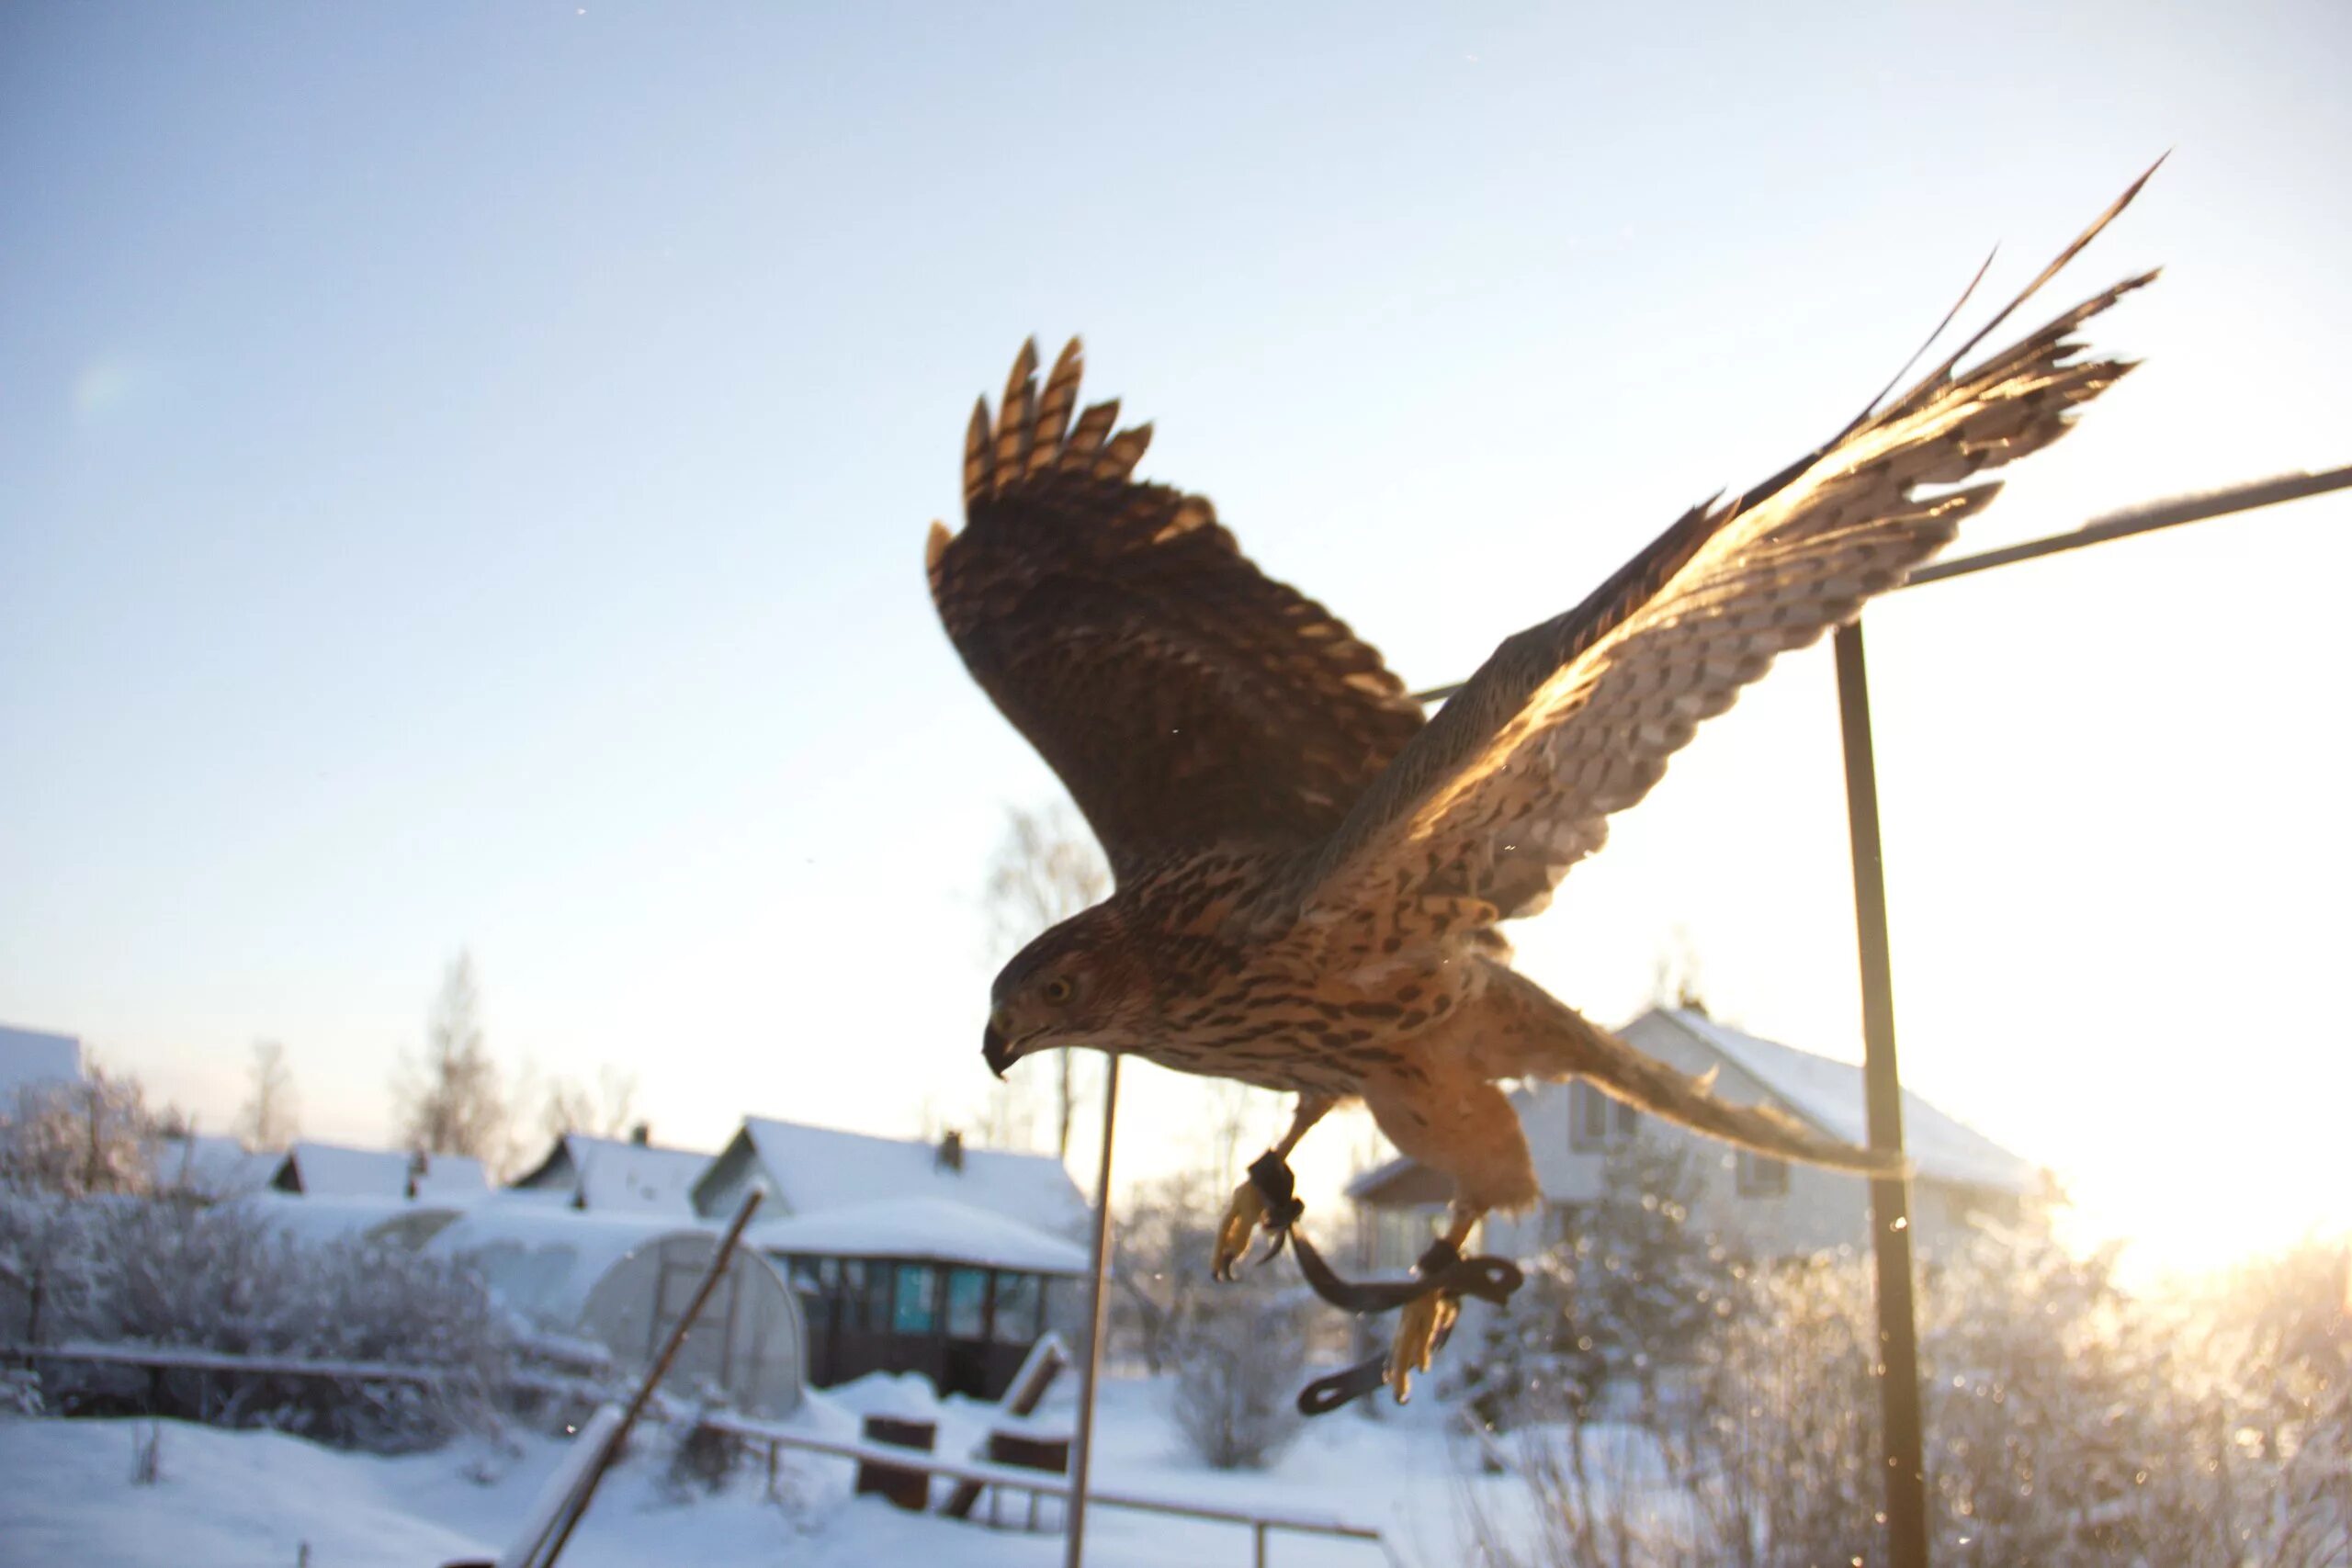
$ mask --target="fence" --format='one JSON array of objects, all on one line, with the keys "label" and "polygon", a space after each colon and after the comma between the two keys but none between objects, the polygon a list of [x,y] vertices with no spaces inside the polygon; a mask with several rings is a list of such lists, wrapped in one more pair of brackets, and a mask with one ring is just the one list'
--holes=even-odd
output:
[{"label": "fence", "polygon": [[[971,1485],[990,1486],[1069,1502],[1074,1486],[1064,1479],[1032,1470],[978,1461],[951,1461],[901,1447],[856,1441],[821,1438],[769,1423],[714,1414],[704,1417],[705,1425],[768,1448],[772,1467],[779,1449],[792,1449],[840,1459],[944,1477]],[[1391,1565],[1399,1562],[1379,1529],[1331,1517],[1301,1513],[1230,1509],[1088,1486],[1088,1506],[1246,1527],[1251,1533],[1254,1568],[1267,1568],[1270,1536],[1283,1533],[1361,1540],[1374,1546]]]}]

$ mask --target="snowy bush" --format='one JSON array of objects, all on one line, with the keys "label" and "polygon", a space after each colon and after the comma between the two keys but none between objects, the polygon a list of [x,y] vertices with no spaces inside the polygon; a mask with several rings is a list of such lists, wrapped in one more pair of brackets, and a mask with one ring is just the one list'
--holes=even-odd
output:
[{"label": "snowy bush", "polygon": [[1565,1404],[1589,1416],[1613,1386],[1655,1405],[1665,1384],[1686,1370],[1729,1314],[1746,1269],[1737,1253],[1690,1222],[1701,1184],[1686,1143],[1636,1137],[1611,1149],[1600,1200],[1577,1213],[1574,1240],[1526,1263],[1528,1280],[1501,1310],[1471,1309],[1458,1337],[1464,1340],[1441,1381],[1441,1390],[1486,1432],[1503,1431],[1527,1418],[1555,1418]]},{"label": "snowy bush", "polygon": [[1203,1461],[1218,1470],[1260,1469],[1275,1458],[1295,1434],[1301,1419],[1295,1405],[1306,1356],[1306,1327],[1301,1304],[1293,1295],[1259,1292],[1237,1292],[1207,1302],[1193,1313],[1177,1349],[1173,1415],[1178,1426]]},{"label": "snowy bush", "polygon": [[38,1343],[67,1337],[59,1325],[86,1323],[96,1305],[95,1209],[46,1193],[0,1185],[0,1334],[12,1340]]},{"label": "snowy bush", "polygon": [[[2116,1285],[2111,1257],[2071,1258],[2040,1229],[1983,1232],[1968,1248],[1922,1274],[1922,1359],[1932,1558],[1942,1563],[2352,1564],[2352,1363],[2344,1252],[2312,1247],[2248,1274],[2215,1298],[2152,1301]],[[1492,1564],[1708,1562],[1761,1565],[1879,1560],[1883,1538],[1871,1284],[1863,1260],[1846,1257],[1747,1271],[1717,1326],[1699,1342],[1672,1397],[1643,1405],[1626,1428],[1595,1427],[1587,1404],[1568,1399],[1498,1450],[1522,1480],[1530,1514],[1473,1513],[1482,1558]],[[1599,1436],[1620,1445],[1629,1430],[1648,1446],[1647,1467],[1621,1465],[1597,1484],[1590,1453]]]},{"label": "snowy bush", "polygon": [[1439,1360],[1439,1390],[1477,1429],[1493,1434],[1574,1411],[1581,1416],[1600,1395],[1607,1376],[1607,1364],[1597,1341],[1586,1330],[1580,1316],[1576,1264],[1564,1249],[1528,1261],[1526,1280],[1501,1308],[1468,1302],[1449,1358]]},{"label": "snowy bush", "polygon": [[45,1405],[37,1375],[32,1370],[25,1368],[0,1369],[0,1417],[16,1416],[39,1416],[44,1413]]},{"label": "snowy bush", "polygon": [[455,1264],[393,1246],[351,1243],[303,1247],[241,1205],[203,1207],[126,1198],[72,1201],[16,1195],[0,1205],[0,1260],[37,1258],[44,1300],[40,1339],[167,1346],[259,1358],[393,1364],[438,1371],[438,1388],[378,1380],[175,1371],[152,1387],[143,1374],[57,1364],[45,1372],[49,1402],[71,1412],[139,1408],[225,1426],[268,1426],[338,1444],[390,1451],[425,1446],[487,1419],[490,1396],[501,1384],[507,1348],[491,1298],[476,1278]]},{"label": "snowy bush", "polygon": [[661,1484],[662,1492],[674,1501],[686,1502],[697,1495],[710,1495],[722,1491],[751,1459],[751,1447],[747,1438],[697,1418],[673,1424],[669,1457]]},{"label": "snowy bush", "polygon": [[[1107,1346],[1141,1358],[1147,1371],[1156,1376],[1169,1369],[1202,1313],[1214,1309],[1236,1287],[1213,1280],[1211,1271],[1216,1225],[1227,1196],[1201,1173],[1182,1173],[1139,1185],[1125,1200],[1113,1235],[1109,1272],[1113,1292],[1107,1305]],[[1259,1283],[1244,1270],[1244,1286]]]}]

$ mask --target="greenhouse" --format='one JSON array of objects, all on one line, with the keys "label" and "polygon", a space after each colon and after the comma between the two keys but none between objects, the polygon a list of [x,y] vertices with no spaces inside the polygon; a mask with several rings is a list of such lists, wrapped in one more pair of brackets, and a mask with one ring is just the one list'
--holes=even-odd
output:
[{"label": "greenhouse", "polygon": [[[434,1235],[424,1250],[469,1262],[503,1303],[536,1332],[603,1345],[621,1368],[643,1369],[675,1326],[717,1252],[716,1231],[671,1219],[551,1211],[538,1204],[492,1202],[477,1206]],[[804,1336],[800,1313],[782,1275],[764,1258],[746,1248],[737,1252],[665,1381],[664,1388],[681,1397],[715,1400],[746,1415],[784,1416],[800,1404],[804,1382]]]}]

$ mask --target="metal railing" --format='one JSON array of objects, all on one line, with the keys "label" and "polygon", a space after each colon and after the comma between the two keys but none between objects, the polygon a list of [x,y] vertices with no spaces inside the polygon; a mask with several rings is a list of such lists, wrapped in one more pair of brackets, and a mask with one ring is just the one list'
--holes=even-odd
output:
[{"label": "metal railing", "polygon": [[[767,1422],[712,1413],[702,1417],[702,1425],[769,1448],[772,1463],[777,1449],[786,1449],[1061,1500],[1067,1506],[1076,1488],[1069,1481],[1053,1473],[980,1461],[954,1461],[909,1448],[855,1440],[822,1438]],[[1267,1568],[1270,1536],[1284,1533],[1362,1540],[1376,1548],[1392,1565],[1399,1562],[1379,1529],[1330,1517],[1297,1512],[1228,1508],[1111,1490],[1092,1483],[1086,1493],[1091,1508],[1113,1508],[1243,1527],[1251,1530],[1254,1568]]]},{"label": "metal railing", "polygon": [[265,1377],[312,1378],[329,1381],[393,1382],[438,1388],[450,1377],[452,1369],[366,1360],[342,1360],[223,1352],[201,1348],[69,1342],[45,1345],[0,1344],[0,1361],[27,1363],[53,1362],[124,1367],[152,1372],[186,1371]]}]

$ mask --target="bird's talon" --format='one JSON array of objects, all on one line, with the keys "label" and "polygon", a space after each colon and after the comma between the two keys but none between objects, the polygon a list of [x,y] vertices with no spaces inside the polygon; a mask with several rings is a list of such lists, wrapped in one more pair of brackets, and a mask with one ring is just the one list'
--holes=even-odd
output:
[{"label": "bird's talon", "polygon": [[1438,1291],[1414,1300],[1403,1308],[1385,1377],[1398,1404],[1408,1402],[1413,1373],[1429,1371],[1435,1347],[1452,1326],[1459,1312],[1458,1300],[1450,1292]]},{"label": "bird's talon", "polygon": [[1227,1283],[1236,1279],[1236,1268],[1249,1251],[1254,1231],[1262,1221],[1267,1212],[1264,1199],[1253,1182],[1244,1181],[1236,1190],[1218,1224],[1214,1245],[1212,1274],[1215,1280]]}]

